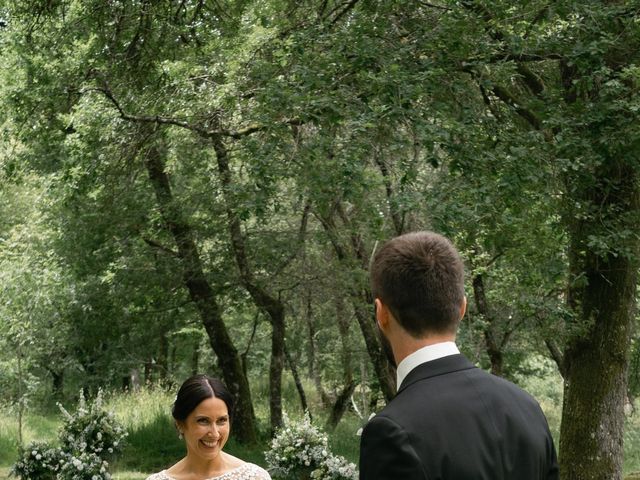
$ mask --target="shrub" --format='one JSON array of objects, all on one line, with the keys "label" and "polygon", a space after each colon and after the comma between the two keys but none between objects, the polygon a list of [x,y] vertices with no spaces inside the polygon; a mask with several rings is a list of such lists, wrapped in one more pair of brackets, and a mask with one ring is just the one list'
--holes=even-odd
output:
[{"label": "shrub", "polygon": [[69,413],[60,405],[59,406],[65,418],[64,422],[59,435],[62,450],[68,453],[80,455],[86,452],[95,454],[102,458],[107,458],[122,449],[123,441],[127,434],[124,429],[117,421],[112,412],[104,411],[102,403],[102,393],[100,390],[94,401],[87,406],[84,396],[81,391],[78,407],[73,415]]},{"label": "shrub", "polygon": [[65,454],[65,459],[55,480],[110,480],[111,476],[108,472],[108,463],[95,453],[83,452],[76,456],[75,455]]},{"label": "shrub", "polygon": [[298,422],[291,421],[285,416],[285,423],[283,428],[278,431],[272,441],[270,450],[265,454],[267,463],[274,479],[325,480],[357,480],[358,473],[355,465],[347,461],[342,457],[334,455],[330,452],[327,436],[312,424],[307,413],[302,420]]},{"label": "shrub", "polygon": [[81,393],[76,413],[71,414],[59,405],[64,417],[59,434],[61,447],[53,447],[47,443],[39,442],[31,443],[26,449],[21,449],[18,461],[12,466],[11,474],[25,480],[110,480],[107,458],[121,449],[126,433],[124,429],[115,419],[112,413],[103,410],[101,391],[89,406]]},{"label": "shrub", "polygon": [[64,461],[62,449],[54,448],[43,442],[33,442],[26,447],[19,450],[19,459],[12,467],[11,474],[24,479],[54,480]]}]

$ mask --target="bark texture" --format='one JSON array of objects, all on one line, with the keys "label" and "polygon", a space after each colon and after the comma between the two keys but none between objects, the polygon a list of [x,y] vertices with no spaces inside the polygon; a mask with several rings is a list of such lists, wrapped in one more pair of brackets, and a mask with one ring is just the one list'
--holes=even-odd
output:
[{"label": "bark texture", "polygon": [[147,171],[165,224],[175,240],[178,250],[178,255],[183,265],[183,277],[186,288],[199,313],[213,349],[217,357],[225,383],[235,398],[236,404],[234,419],[234,433],[241,442],[254,443],[256,438],[255,418],[248,381],[242,369],[240,358],[224,323],[216,296],[204,273],[198,251],[191,228],[183,219],[177,203],[173,197],[168,175],[165,171],[163,153],[158,145],[152,144],[147,150],[144,158]]},{"label": "bark texture", "polygon": [[503,343],[499,341],[495,326],[496,320],[490,311],[486,296],[483,276],[478,274],[473,277],[472,284],[475,304],[478,312],[483,317],[486,322],[486,326],[484,332],[486,351],[490,360],[491,366],[491,373],[497,376],[503,376],[504,370]]},{"label": "bark texture", "polygon": [[[571,335],[565,350],[564,361],[565,370],[564,399],[560,443],[561,479],[566,480],[622,480],[624,412],[631,332],[636,312],[635,299],[638,265],[638,239],[634,238],[625,244],[627,252],[611,251],[606,254],[599,253],[589,246],[589,236],[600,227],[591,219],[578,219],[573,222],[570,247],[570,263],[571,283],[568,293],[568,303],[575,316],[569,327]],[[637,216],[640,206],[637,174],[633,168],[626,168],[613,160],[602,168],[599,177],[608,181],[598,181],[596,186],[582,192],[585,198],[618,215],[622,226],[625,217]]]},{"label": "bark texture", "polygon": [[[356,319],[364,339],[368,354],[373,365],[379,385],[384,397],[388,401],[395,396],[395,370],[384,354],[380,341],[377,336],[373,312],[369,306],[373,305],[373,299],[369,288],[362,285],[352,285],[349,289],[348,294],[352,302]],[[317,215],[330,240],[336,256],[343,268],[350,270],[358,269],[362,271],[368,271],[368,264],[369,258],[366,254],[362,240],[352,227],[340,201],[337,201],[331,212]],[[341,241],[336,224],[336,216],[352,231],[347,242]]]},{"label": "bark texture", "polygon": [[252,298],[257,307],[266,312],[272,326],[271,345],[271,357],[269,375],[270,407],[270,420],[272,433],[283,425],[282,402],[282,376],[285,359],[285,310],[283,302],[277,296],[270,293],[257,282],[248,261],[245,238],[243,234],[239,217],[234,210],[230,192],[233,184],[232,172],[230,168],[228,152],[221,136],[213,136],[212,139],[225,201],[228,226],[233,251],[240,275],[240,281]]}]

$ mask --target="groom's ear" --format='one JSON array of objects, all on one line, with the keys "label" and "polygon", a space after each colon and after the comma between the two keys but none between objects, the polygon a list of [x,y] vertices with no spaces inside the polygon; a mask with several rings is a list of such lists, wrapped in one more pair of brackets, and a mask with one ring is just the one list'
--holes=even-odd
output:
[{"label": "groom's ear", "polygon": [[389,320],[389,311],[387,306],[378,298],[375,299],[376,321],[379,328],[384,331],[388,328]]},{"label": "groom's ear", "polygon": [[464,295],[462,303],[460,307],[459,314],[459,321],[461,321],[464,316],[466,312],[467,304],[467,297],[465,296]]}]

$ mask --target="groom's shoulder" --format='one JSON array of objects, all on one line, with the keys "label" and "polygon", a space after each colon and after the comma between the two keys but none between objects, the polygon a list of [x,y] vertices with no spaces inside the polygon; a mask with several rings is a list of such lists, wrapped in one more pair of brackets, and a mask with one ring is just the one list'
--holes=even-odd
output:
[{"label": "groom's shoulder", "polygon": [[449,409],[461,403],[465,403],[471,398],[481,397],[497,404],[514,402],[528,404],[535,408],[539,408],[537,401],[528,393],[517,385],[501,377],[492,374],[474,365],[461,354],[434,361],[431,365],[422,364],[409,374],[397,394],[380,413],[393,417],[398,415],[403,416],[417,406],[431,405]]}]

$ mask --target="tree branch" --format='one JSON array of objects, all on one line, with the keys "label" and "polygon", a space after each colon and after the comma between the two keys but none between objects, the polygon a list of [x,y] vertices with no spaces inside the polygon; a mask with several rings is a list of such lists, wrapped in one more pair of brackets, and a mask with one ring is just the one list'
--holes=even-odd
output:
[{"label": "tree branch", "polygon": [[443,6],[424,1],[418,1],[419,4],[426,7],[431,8],[437,9],[445,11],[451,11],[454,9],[447,7]]},{"label": "tree branch", "polygon": [[[189,122],[171,117],[167,117],[156,115],[133,115],[126,112],[125,111],[108,86],[102,87],[85,88],[81,93],[92,91],[96,91],[102,93],[114,106],[123,120],[142,123],[154,123],[160,125],[173,125],[193,131],[205,138],[213,138],[217,136],[224,136],[239,139],[260,131],[264,131],[268,128],[263,125],[251,125],[235,131],[220,128],[211,130]],[[283,123],[290,125],[300,125],[304,123],[297,119],[290,119]]]},{"label": "tree branch", "polygon": [[[500,54],[493,57],[493,61],[499,61],[501,60],[518,62],[517,71],[521,76],[525,85],[536,95],[539,97],[544,90],[544,84],[535,74],[520,62],[526,62],[550,60],[563,60],[562,56],[556,53],[532,54],[505,52],[505,55]],[[492,26],[493,17],[490,11],[484,6],[472,0],[466,0],[461,3],[464,7],[476,13],[481,16],[485,23],[485,30],[492,39],[505,45],[505,37],[504,33]],[[534,18],[531,23],[531,26],[542,19],[549,6],[547,4]],[[528,35],[528,31],[524,36]],[[540,129],[538,126],[534,128]]]},{"label": "tree branch", "polygon": [[531,111],[521,106],[515,97],[505,88],[496,84],[492,89],[493,93],[506,104],[514,108],[515,112],[527,121],[535,130],[542,130],[542,123],[538,116]]},{"label": "tree branch", "polygon": [[566,363],[563,355],[560,349],[554,340],[550,338],[546,337],[544,341],[549,351],[552,358],[556,364],[561,375],[564,378],[566,374]]},{"label": "tree branch", "polygon": [[[331,27],[338,23],[339,20],[347,13],[355,7],[359,0],[350,0],[346,6],[338,13],[330,23]],[[339,7],[336,7],[329,15],[329,16],[335,12]]]},{"label": "tree branch", "polygon": [[523,38],[527,38],[531,32],[532,27],[541,21],[548,12],[550,7],[552,4],[552,2],[549,2],[536,14],[529,24],[529,25],[523,36]]},{"label": "tree branch", "polygon": [[159,243],[151,239],[147,238],[143,236],[142,239],[145,243],[152,247],[162,251],[178,258],[180,258],[180,257],[179,253],[174,250]]},{"label": "tree branch", "polygon": [[278,276],[297,256],[305,240],[306,232],[308,223],[308,219],[311,208],[310,200],[307,200],[304,207],[301,220],[296,242],[296,246],[290,254],[274,272],[274,276]]},{"label": "tree branch", "polygon": [[522,76],[522,79],[525,84],[533,94],[540,97],[545,89],[543,81],[525,65],[521,63],[517,63],[517,69],[518,73]]},{"label": "tree branch", "polygon": [[487,63],[494,63],[510,61],[519,62],[538,62],[554,60],[560,60],[564,58],[563,56],[557,53],[513,53],[506,52],[502,53],[498,53],[487,58],[480,58],[472,57],[466,62],[471,63],[476,63],[480,62]]}]

